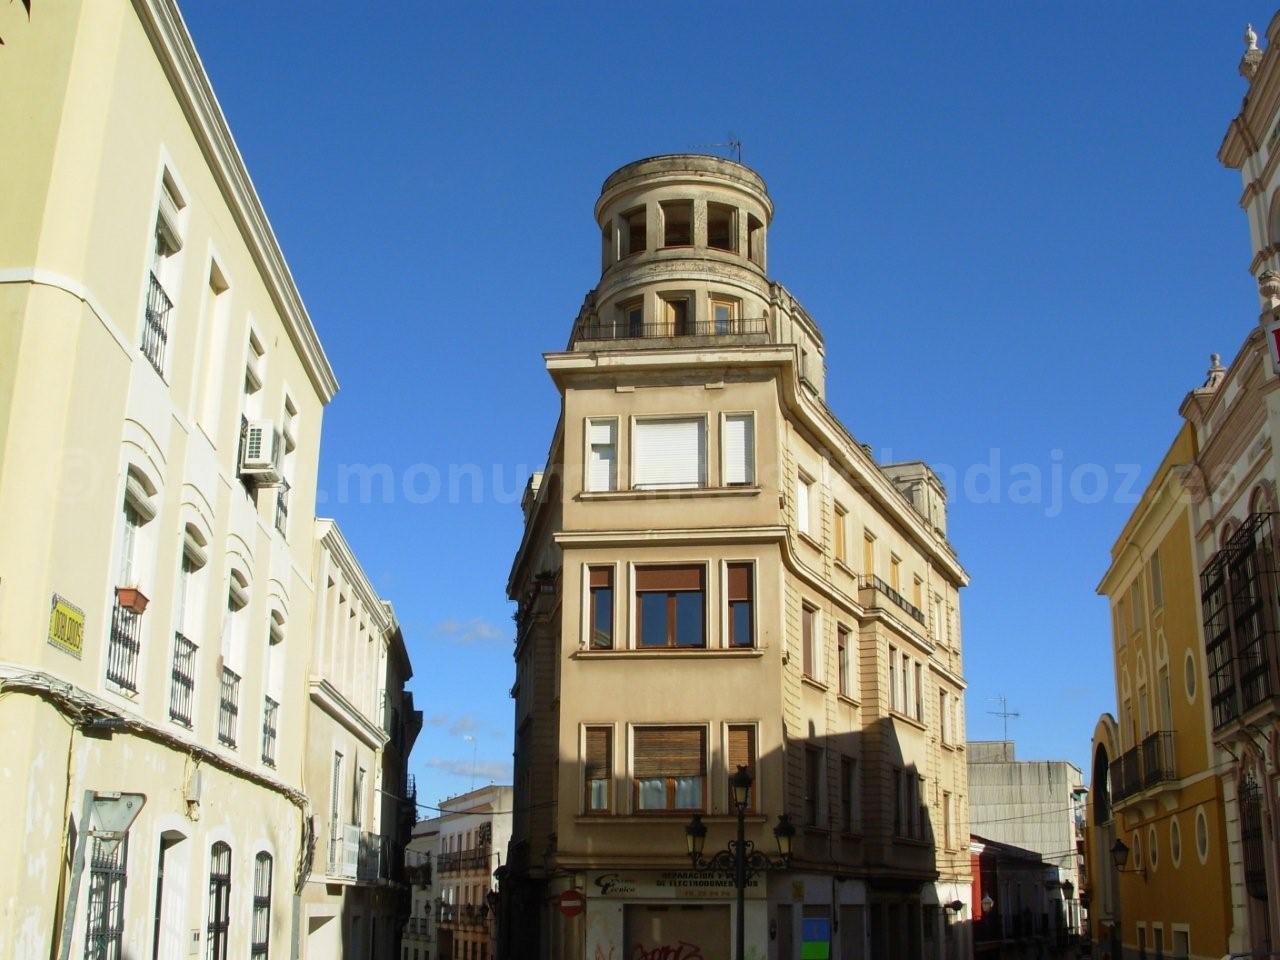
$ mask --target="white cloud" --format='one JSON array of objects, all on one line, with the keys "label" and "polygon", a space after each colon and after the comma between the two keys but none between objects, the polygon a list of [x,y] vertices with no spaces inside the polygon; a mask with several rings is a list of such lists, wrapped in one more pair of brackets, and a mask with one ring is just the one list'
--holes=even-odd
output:
[{"label": "white cloud", "polygon": [[504,635],[497,625],[481,617],[466,620],[446,619],[433,628],[433,635],[454,643],[467,644],[500,640]]},{"label": "white cloud", "polygon": [[474,777],[477,783],[486,783],[490,781],[503,782],[509,780],[511,768],[509,764],[497,762],[481,761],[474,763],[468,760],[457,760],[438,758],[432,758],[425,761],[426,767],[442,771],[460,778],[469,779]]}]

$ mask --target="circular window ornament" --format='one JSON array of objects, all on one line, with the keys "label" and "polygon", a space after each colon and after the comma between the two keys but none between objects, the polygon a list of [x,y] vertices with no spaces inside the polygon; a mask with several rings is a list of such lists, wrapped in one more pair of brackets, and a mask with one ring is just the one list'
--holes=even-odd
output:
[{"label": "circular window ornament", "polygon": [[1148,851],[1150,867],[1154,871],[1158,865],[1158,838],[1155,826],[1153,825],[1149,828],[1148,839]]},{"label": "circular window ornament", "polygon": [[1209,850],[1209,837],[1207,819],[1203,806],[1197,808],[1195,816],[1195,835],[1198,858],[1201,864],[1206,863]]},{"label": "circular window ornament", "polygon": [[1181,856],[1181,835],[1180,824],[1176,814],[1171,818],[1170,825],[1170,836],[1171,860],[1175,868],[1180,866]]},{"label": "circular window ornament", "polygon": [[1198,673],[1194,654],[1189,649],[1186,653],[1184,663],[1184,678],[1186,693],[1189,702],[1193,702],[1196,698]]}]

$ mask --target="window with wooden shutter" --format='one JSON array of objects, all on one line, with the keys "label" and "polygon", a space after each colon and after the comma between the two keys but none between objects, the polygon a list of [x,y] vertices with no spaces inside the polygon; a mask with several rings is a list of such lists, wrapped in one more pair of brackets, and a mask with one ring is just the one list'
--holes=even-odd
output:
[{"label": "window with wooden shutter", "polygon": [[729,486],[754,484],[755,480],[754,421],[753,414],[735,414],[726,416],[724,423],[724,483]]},{"label": "window with wooden shutter", "polygon": [[609,566],[593,566],[588,569],[589,593],[588,615],[589,631],[589,646],[593,649],[611,649],[613,645],[613,619],[614,615],[613,568]]},{"label": "window with wooden shutter", "polygon": [[595,419],[588,421],[587,429],[588,439],[588,454],[587,489],[592,492],[601,491],[611,491],[617,489],[617,450],[616,439],[617,421],[613,419]]},{"label": "window with wooden shutter", "polygon": [[727,568],[728,615],[729,647],[751,647],[754,642],[753,586],[753,563],[729,563]]},{"label": "window with wooden shutter", "polygon": [[636,628],[637,646],[645,648],[670,647],[705,647],[705,617],[704,613],[705,569],[702,565],[681,565],[636,568]]},{"label": "window with wooden shutter", "polygon": [[[758,777],[756,763],[757,750],[756,745],[756,729],[754,725],[729,725],[728,732],[728,742],[727,773],[729,777],[735,775],[739,767],[745,767],[751,772],[753,781],[748,797],[747,812],[754,812]],[[734,809],[732,791],[729,787],[728,802],[728,809]]]},{"label": "window with wooden shutter", "polygon": [[636,421],[633,433],[633,471],[632,486],[637,489],[673,489],[704,486],[705,482],[705,420],[700,417],[695,418]]},{"label": "window with wooden shutter", "polygon": [[606,813],[612,810],[611,784],[612,762],[612,728],[607,726],[586,727],[584,751],[584,784],[585,788],[584,809],[586,813]]},{"label": "window with wooden shutter", "polygon": [[637,812],[705,810],[706,734],[703,727],[637,727],[633,734],[634,754],[633,765],[634,787],[634,804]]}]

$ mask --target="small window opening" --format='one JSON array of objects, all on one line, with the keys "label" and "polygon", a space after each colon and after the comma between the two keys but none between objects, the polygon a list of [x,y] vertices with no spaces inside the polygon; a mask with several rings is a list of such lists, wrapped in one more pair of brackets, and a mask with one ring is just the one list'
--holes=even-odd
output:
[{"label": "small window opening", "polygon": [[736,210],[728,205],[716,203],[707,203],[707,243],[708,247],[732,252],[736,252],[737,246],[736,223]]},{"label": "small window opening", "polygon": [[688,246],[692,244],[692,201],[674,201],[661,203],[664,225],[664,246],[668,247],[677,246]]},{"label": "small window opening", "polygon": [[627,246],[622,256],[628,256],[643,252],[647,246],[646,217],[645,208],[641,207],[622,213],[623,227],[623,236]]}]

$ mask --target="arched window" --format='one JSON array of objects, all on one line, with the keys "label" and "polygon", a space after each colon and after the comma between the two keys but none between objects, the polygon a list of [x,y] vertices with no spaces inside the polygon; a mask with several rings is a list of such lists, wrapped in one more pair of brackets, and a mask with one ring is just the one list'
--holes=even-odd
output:
[{"label": "arched window", "polygon": [[1098,826],[1103,825],[1111,820],[1111,796],[1109,780],[1110,769],[1108,755],[1104,745],[1100,742],[1096,748],[1093,769],[1093,816],[1094,824]]},{"label": "arched window", "polygon": [[258,852],[255,861],[252,926],[251,957],[267,958],[269,953],[272,868],[272,857],[266,851]]},{"label": "arched window", "polygon": [[207,960],[226,960],[228,955],[231,877],[231,848],[224,842],[219,841],[213,844],[211,852],[207,933]]}]

